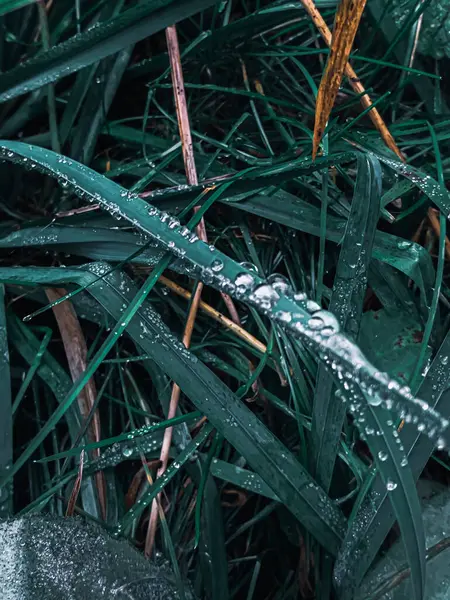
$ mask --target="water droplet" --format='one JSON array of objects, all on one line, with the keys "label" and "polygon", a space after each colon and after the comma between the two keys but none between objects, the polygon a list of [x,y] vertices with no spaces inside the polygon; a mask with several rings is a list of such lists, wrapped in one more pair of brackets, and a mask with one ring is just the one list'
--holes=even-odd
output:
[{"label": "water droplet", "polygon": [[128,457],[130,457],[133,453],[133,452],[132,448],[128,446],[124,446],[122,449],[122,452],[123,456]]},{"label": "water droplet", "polygon": [[388,479],[386,484],[386,488],[388,492],[395,490],[397,487],[397,483],[389,479]]},{"label": "water droplet", "polygon": [[212,271],[217,272],[215,273],[219,272],[223,269],[224,265],[221,259],[216,259],[211,263],[211,267]]},{"label": "water droplet", "polygon": [[306,305],[307,310],[312,313],[322,310],[319,304],[314,301],[310,300],[307,300]]},{"label": "water droplet", "polygon": [[279,294],[268,284],[261,284],[255,288],[249,298],[250,300],[254,302],[263,310],[270,310],[280,298]]},{"label": "water droplet", "polygon": [[241,267],[247,270],[252,271],[256,273],[258,273],[258,270],[254,263],[248,262],[242,262],[240,263],[239,263]]},{"label": "water droplet", "polygon": [[268,277],[268,282],[277,293],[281,295],[292,296],[293,294],[293,290],[291,285],[287,278],[280,274],[274,273]]},{"label": "water droplet", "polygon": [[382,451],[381,451],[379,452],[378,453],[378,458],[383,462],[387,460],[388,458],[388,454],[386,452]]},{"label": "water droplet", "polygon": [[240,273],[236,278],[234,282],[236,289],[236,293],[238,296],[242,295],[251,290],[254,284],[254,280],[253,276],[248,273]]}]

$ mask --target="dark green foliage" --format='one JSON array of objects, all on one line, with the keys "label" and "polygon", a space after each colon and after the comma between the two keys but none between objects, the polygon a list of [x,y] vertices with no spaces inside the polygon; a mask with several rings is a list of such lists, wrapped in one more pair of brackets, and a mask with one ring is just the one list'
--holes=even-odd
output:
[{"label": "dark green foliage", "polygon": [[[445,481],[449,440],[449,297],[445,236],[450,200],[446,185],[450,140],[444,63],[414,53],[420,13],[429,4],[411,0],[411,15],[397,28],[381,0],[370,0],[351,60],[407,159],[403,165],[383,144],[347,83],[343,83],[317,161],[310,160],[315,100],[327,52],[300,2],[253,0],[58,1],[49,10],[22,2],[0,2],[3,36],[1,51],[0,196],[0,376],[3,394],[0,409],[0,517],[44,512],[64,516],[85,450],[77,512],[142,549],[152,500],[161,492],[165,517],[157,531],[156,546],[171,564],[181,598],[187,577],[199,598],[292,600],[307,597],[351,599],[396,520],[411,571],[414,600],[423,598],[426,553],[416,481],[422,473]],[[187,187],[164,30],[177,23],[199,185]],[[73,382],[59,331],[44,289],[62,287],[77,316],[88,348],[85,371]],[[204,282],[202,300],[229,318],[221,291],[232,297],[241,321],[241,335],[200,309],[189,351],[181,343],[190,303],[163,284],[161,274],[192,292],[196,281]],[[102,439],[94,443],[80,411],[80,393],[93,377]],[[164,431],[171,424],[175,429],[165,476],[155,479]],[[177,417],[166,420],[173,381],[182,391]],[[316,0],[324,17],[332,24],[336,0]],[[107,512],[102,514],[95,474],[105,477]],[[204,216],[209,243],[199,241],[193,230]],[[439,451],[439,467],[429,460]],[[426,25],[434,13],[425,12]]]}]

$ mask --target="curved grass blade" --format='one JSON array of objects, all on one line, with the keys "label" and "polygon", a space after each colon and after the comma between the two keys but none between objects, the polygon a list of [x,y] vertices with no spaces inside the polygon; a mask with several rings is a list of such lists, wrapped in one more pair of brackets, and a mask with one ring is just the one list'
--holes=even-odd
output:
[{"label": "curved grass blade", "polygon": [[[354,518],[354,524],[348,531],[336,564],[334,574],[335,584],[342,598],[353,598],[363,578],[395,520],[389,499],[389,494],[380,475],[376,475],[374,482],[369,493],[365,495]],[[450,372],[447,367],[450,354],[450,332],[448,332],[417,392],[430,403],[430,405],[444,414],[450,414]],[[399,435],[408,458],[414,478],[418,479],[435,447],[434,443],[418,433],[413,425],[406,423]]]},{"label": "curved grass blade", "polygon": [[[58,403],[63,404],[66,393],[70,390],[71,384],[70,378],[64,370],[47,350],[43,356],[37,368],[36,372],[43,381],[52,391]],[[11,342],[27,363],[33,365],[36,356],[40,350],[41,344],[30,329],[21,323],[15,315],[9,314],[8,319],[8,331]],[[92,479],[87,479],[82,488],[83,504],[87,512],[96,517],[101,518]],[[82,419],[77,404],[74,404],[66,415],[66,420],[70,438],[73,445],[78,439],[78,434],[82,426]],[[13,466],[8,472],[13,473]],[[83,442],[88,443],[86,437]]]},{"label": "curved grass blade", "polygon": [[[221,381],[194,356],[173,336],[150,306],[146,303],[127,326],[127,332],[133,339],[181,388],[223,436],[245,457],[249,464],[277,494],[281,500],[316,538],[332,552],[337,551],[344,527],[344,521],[340,512],[292,455],[270,432],[249,409],[238,400]],[[56,285],[71,282],[81,285],[91,285],[86,288],[115,319],[120,321],[123,317],[123,303],[132,300],[136,295],[137,291],[132,281],[122,273],[111,272],[108,266],[95,263],[89,266],[90,270],[22,268],[0,270],[0,281],[19,282],[30,285]],[[31,444],[21,457],[22,463],[28,458],[33,449]],[[48,432],[48,422],[40,431],[39,438],[45,437]],[[110,273],[100,282],[97,276],[99,272]],[[326,506],[328,511],[324,515],[318,506]]]},{"label": "curved grass blade", "polygon": [[[315,235],[320,235],[320,210],[282,190],[278,190],[275,194],[264,196],[256,196],[233,203],[238,208]],[[377,232],[374,245],[374,258],[382,260],[402,271],[418,285],[422,293],[421,298],[428,298],[435,278],[429,253],[419,245],[402,240],[383,232]],[[249,173],[256,181],[253,187],[263,188],[269,186],[264,176],[269,175],[270,184],[274,183],[275,174],[281,169],[284,178],[316,171],[328,165],[339,164],[354,159],[354,154],[347,153],[324,159],[318,159],[314,165],[308,160],[291,162],[275,168],[273,174],[266,168],[260,171],[256,170]],[[184,188],[170,189],[152,195],[152,200],[169,207],[173,205],[182,206],[203,189],[202,185],[196,188],[192,186],[188,194]],[[345,221],[331,215],[327,216],[327,239],[337,242],[341,242],[345,227]],[[242,190],[237,179],[237,188],[229,187],[225,196],[218,201],[229,202],[232,198],[231,193],[239,194]],[[70,161],[64,158],[59,160],[53,172],[53,176],[68,166]],[[120,188],[122,194],[127,194],[124,189],[117,186],[110,191],[111,195]],[[102,259],[107,257],[91,253],[91,258]],[[97,175],[99,185],[103,178]],[[21,236],[20,232],[16,232],[12,236]],[[433,194],[435,189],[429,189],[428,193]],[[31,157],[33,153],[28,152],[26,156]],[[73,172],[79,179],[80,173]],[[30,148],[27,146],[21,145],[22,149]],[[69,181],[63,181],[64,185],[68,185]],[[274,209],[274,200],[278,200]],[[42,157],[43,149],[39,149]],[[203,200],[199,199],[199,205]],[[94,248],[90,252],[96,252]]]},{"label": "curved grass blade", "polygon": [[215,0],[152,0],[148,2],[140,3],[111,20],[74,37],[58,45],[3,74],[0,84],[0,102],[4,102],[58,80],[106,57],[116,53],[182,19],[186,18],[214,4]]},{"label": "curved grass blade", "polygon": [[96,84],[93,91],[88,95],[80,115],[73,137],[70,154],[74,159],[88,165],[93,157],[98,137],[123,75],[130,59],[134,46],[130,46],[120,52],[115,56],[107,58],[101,62],[96,72]]},{"label": "curved grass blade", "polygon": [[[361,415],[364,420],[364,438],[367,442],[374,458],[377,469],[383,482],[398,523],[408,563],[411,569],[413,588],[413,597],[417,600],[421,600],[423,596],[425,583],[425,538],[423,528],[421,508],[412,472],[408,464],[406,456],[397,431],[388,412],[373,408],[369,403],[369,410],[362,410]],[[349,528],[349,534],[355,533],[352,524]],[[359,532],[355,523],[355,532]]]},{"label": "curved grass blade", "polygon": [[254,493],[279,502],[279,498],[264,481],[260,476],[248,470],[219,459],[213,459],[211,466],[211,474],[215,477],[219,478],[236,486],[247,490]]},{"label": "curved grass blade", "polygon": [[[199,543],[200,566],[206,594],[214,600],[229,600],[228,567],[220,495],[212,477],[209,473],[205,483],[203,497],[203,509],[201,513],[201,529],[202,533]],[[163,408],[163,414],[168,415],[171,392],[171,387],[168,379],[160,367],[152,361],[146,361],[144,366],[149,374],[157,391],[157,397]],[[173,431],[173,443],[178,453],[181,453],[192,440],[188,426],[175,427]],[[198,487],[201,483],[205,466],[203,458],[200,453],[196,460],[187,462],[186,471]],[[179,407],[177,413],[181,413]],[[201,415],[197,412],[192,414]]]},{"label": "curved grass blade", "polygon": [[3,0],[0,4],[0,17],[10,12],[17,10],[33,3],[37,3],[37,0]]},{"label": "curved grass blade", "polygon": [[[358,160],[357,180],[350,213],[341,248],[329,309],[338,319],[342,329],[353,339],[357,339],[367,283],[367,273],[372,253],[372,248],[379,211],[381,188],[381,172],[378,161],[373,162],[369,156],[361,156]],[[318,371],[313,409],[312,434],[315,451],[314,457],[315,465],[314,472],[324,489],[328,490],[330,485],[346,410],[342,403],[334,401],[332,395],[333,379],[321,364]]]},{"label": "curved grass blade", "polygon": [[140,517],[145,509],[149,506],[166,485],[176,476],[180,469],[190,458],[193,454],[207,438],[214,428],[208,423],[202,430],[187,446],[177,457],[161,476],[154,482],[139,500],[122,518],[117,527],[117,533],[126,532],[134,520]]},{"label": "curved grass blade", "polygon": [[[63,252],[93,259],[118,262],[128,259],[149,265],[156,265],[163,255],[163,251],[155,247],[146,248],[138,257],[132,258],[137,246],[142,245],[143,241],[142,234],[118,230],[112,231],[103,226],[103,221],[92,219],[92,225],[65,227],[61,224],[52,225],[48,223],[40,227],[33,226],[14,231],[0,238],[0,248],[20,248],[24,246],[37,246],[50,247]],[[421,297],[429,299],[434,279],[433,268],[429,253],[421,246],[381,231],[376,231],[373,249],[373,257],[401,271],[416,283],[422,293]],[[282,190],[273,196],[254,196],[249,199],[233,203],[236,208],[314,235],[320,235],[320,210]],[[342,241],[345,230],[345,221],[328,214],[327,221],[326,239],[338,243]],[[174,260],[170,268],[175,271],[182,272],[183,268],[178,260]]]},{"label": "curved grass blade", "polygon": [[[316,322],[313,317],[319,307],[302,295],[292,298],[280,293],[252,271],[245,268],[215,248],[212,252],[209,246],[201,241],[175,218],[163,212],[111,181],[80,164],[47,150],[17,142],[3,142],[0,147],[4,159],[37,169],[58,179],[63,186],[70,186],[78,196],[89,201],[99,202],[110,214],[124,218],[150,236],[165,251],[183,260],[185,264],[185,272],[198,278],[204,283],[247,303],[279,323],[296,337],[302,338],[310,348],[336,372],[350,373],[357,380],[360,387],[372,397],[379,399],[398,414],[407,413],[421,420],[426,434],[445,443],[450,443],[449,422],[412,395],[408,388],[401,387],[370,365],[359,349],[346,336],[339,332],[339,326],[335,318],[329,313],[319,313]],[[252,188],[258,186],[268,177],[272,183],[278,176],[284,179],[297,168],[302,172],[314,172],[318,168],[335,163],[332,157],[317,160],[314,166],[311,161],[294,161],[286,164],[276,165],[263,171],[251,168],[222,183],[206,186],[200,196],[204,196],[211,192],[212,199],[220,195],[220,185],[228,190],[237,180],[240,185],[246,176],[248,180],[244,183]],[[156,199],[167,192],[152,193],[152,198]],[[350,155],[341,155],[341,160],[350,160]],[[193,202],[198,205],[198,199],[194,195]]]}]

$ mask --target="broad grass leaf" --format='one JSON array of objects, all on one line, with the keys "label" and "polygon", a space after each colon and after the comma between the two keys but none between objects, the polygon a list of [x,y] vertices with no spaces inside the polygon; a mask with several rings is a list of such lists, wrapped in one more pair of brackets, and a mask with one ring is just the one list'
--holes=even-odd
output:
[{"label": "broad grass leaf", "polygon": [[[388,493],[380,475],[376,476],[369,493],[364,495],[357,513],[342,545],[335,568],[334,575],[335,583],[341,598],[352,598],[395,520]],[[417,392],[436,409],[445,414],[450,413],[450,373],[447,367],[450,355],[450,333],[447,334]],[[414,478],[418,479],[435,447],[425,436],[418,434],[414,426],[406,424],[400,432],[400,439],[405,449]]]},{"label": "broad grass leaf", "polygon": [[[327,312],[318,324],[318,332],[310,329],[311,318],[317,308],[301,295],[297,300],[279,293],[252,271],[247,269],[216,249],[212,252],[208,245],[202,242],[175,218],[158,210],[127,190],[80,164],[65,158],[51,151],[17,142],[3,142],[0,147],[4,159],[34,168],[57,178],[63,186],[69,186],[81,197],[87,200],[99,202],[110,214],[124,218],[151,237],[165,251],[185,261],[185,272],[196,276],[204,282],[230,294],[269,316],[294,335],[303,338],[314,353],[327,358],[332,369],[355,375],[355,362],[358,366],[356,377],[359,386],[370,391],[376,397],[395,400],[394,408],[399,414],[405,411],[420,418],[424,424],[424,431],[436,438],[450,440],[449,423],[432,410],[424,409],[423,403],[412,396],[409,390],[394,384],[390,385],[389,379],[372,366],[352,342],[338,331],[339,327],[335,319]],[[268,176],[271,181],[288,177],[294,166],[301,171],[311,172],[330,163],[329,157],[317,160],[315,165],[309,161],[299,165],[295,162],[272,167],[260,174],[258,169],[250,169],[245,182],[242,173],[238,178],[207,187],[200,192],[202,197],[211,193],[212,200],[236,183],[252,187],[260,186]],[[330,334],[323,336],[320,332],[323,327],[328,332],[325,321],[330,321]],[[152,196],[156,200],[164,191]]]}]

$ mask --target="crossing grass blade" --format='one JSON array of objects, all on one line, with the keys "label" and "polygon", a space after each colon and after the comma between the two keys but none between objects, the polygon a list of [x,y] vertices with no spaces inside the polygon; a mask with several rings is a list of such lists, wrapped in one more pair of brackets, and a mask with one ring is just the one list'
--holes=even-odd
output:
[{"label": "crossing grass blade", "polygon": [[[395,384],[389,386],[389,380],[368,363],[357,347],[338,331],[339,325],[332,320],[330,339],[323,339],[308,328],[314,309],[309,311],[305,296],[299,302],[277,292],[273,295],[270,289],[264,287],[264,280],[215,249],[212,257],[210,249],[177,220],[166,213],[159,211],[134,194],[84,166],[50,151],[16,142],[5,142],[0,145],[5,160],[28,166],[36,168],[58,179],[63,186],[70,186],[80,197],[89,201],[96,200],[111,214],[124,218],[153,238],[157,244],[166,251],[187,261],[186,270],[189,274],[195,273],[206,285],[212,285],[265,312],[271,317],[282,322],[284,327],[296,335],[304,336],[312,350],[333,357],[333,365],[337,368],[338,362],[345,371],[354,372],[354,361],[358,361],[358,381],[363,385],[367,385],[373,393],[399,399],[399,405],[393,405],[400,415],[405,409],[425,422],[425,429],[437,438],[450,439],[448,430],[449,422],[434,411],[424,411],[422,402],[416,399],[406,390]],[[286,178],[292,169],[292,163],[274,168],[274,173],[269,169],[261,173],[250,169],[248,185],[252,188],[262,185],[262,181],[268,176]],[[216,187],[206,187],[199,196],[203,197],[211,193],[209,203],[235,183],[232,179]],[[301,171],[310,172],[318,169],[317,165],[308,161],[296,167]],[[319,168],[330,163],[331,158],[320,159]],[[246,284],[236,288],[236,283],[242,275]],[[199,204],[194,195],[193,204]],[[159,274],[154,272],[155,282]],[[285,314],[292,315],[287,320]],[[266,301],[267,293],[271,299]],[[292,320],[293,312],[297,317]],[[166,267],[171,262],[167,259]],[[213,268],[218,263],[219,269]]]},{"label": "crossing grass blade", "polygon": [[[450,295],[444,231],[450,203],[445,181],[450,177],[448,91],[441,78],[446,61],[436,57],[443,30],[430,28],[439,2],[412,0],[403,26],[390,17],[399,1],[373,0],[366,4],[350,59],[358,62],[361,79],[407,163],[403,165],[384,144],[355,82],[343,79],[326,120],[325,154],[311,160],[317,89],[332,55],[304,7],[315,5],[329,27],[351,3],[334,0],[179,0],[61,0],[35,5],[25,0],[0,1],[1,136],[0,149],[0,248],[1,322],[7,320],[1,373],[15,400],[4,403],[3,440],[14,424],[11,468],[0,456],[0,511],[5,516],[46,512],[64,516],[83,449],[88,454],[77,510],[86,520],[100,518],[93,476],[105,477],[107,496],[106,530],[117,533],[125,524],[130,543],[142,548],[148,503],[163,485],[163,519],[154,544],[171,563],[180,590],[187,576],[197,597],[224,600],[239,598],[352,600],[394,522],[405,545],[415,599],[421,597],[424,584],[422,524],[415,483],[432,452],[450,442],[447,405]],[[161,29],[177,22],[199,186],[186,186],[168,57]],[[61,340],[45,289],[64,286],[89,349],[85,373],[72,386]],[[90,376],[95,379],[102,438],[94,445],[88,443],[89,420],[81,420],[77,400]],[[204,308],[197,314],[189,353],[180,344],[195,281],[203,281]],[[164,429],[174,425],[168,480],[151,487]],[[445,447],[426,470],[426,478],[447,482]],[[174,381],[182,387],[177,418],[169,423],[165,416]],[[198,242],[191,230],[202,215],[211,246]],[[234,298],[233,324],[221,291]],[[383,543],[387,552],[395,531]],[[431,32],[436,44],[426,49]]]},{"label": "crossing grass blade", "polygon": [[[341,513],[316,484],[303,468],[269,431],[200,361],[196,360],[168,330],[149,306],[145,306],[128,325],[127,332],[180,387],[230,443],[234,445],[269,486],[276,491],[293,513],[315,537],[329,548],[337,550],[343,531],[344,522]],[[109,272],[107,266],[94,264],[88,270],[46,269],[12,269],[0,272],[0,280],[31,285],[56,285],[62,282],[83,285],[90,284],[89,290],[100,304],[113,315],[114,319],[123,319],[122,306],[124,298],[130,300],[138,294],[134,285],[125,275],[114,272],[99,282],[94,272]],[[61,410],[53,415],[29,445],[12,469],[13,474],[25,462],[72,403],[77,394],[68,393]],[[316,506],[325,503],[328,507],[326,520],[316,514]],[[153,331],[153,337],[143,336],[145,331]],[[164,345],[155,345],[155,340],[166,340]],[[130,289],[128,298],[123,294],[125,289]],[[103,288],[106,282],[108,289]],[[280,455],[284,459],[279,462]]]},{"label": "crossing grass blade", "polygon": [[[338,319],[342,327],[353,339],[357,339],[362,311],[364,297],[366,293],[368,269],[380,206],[381,174],[378,162],[373,163],[368,157],[361,157],[352,205],[341,247],[329,308]],[[332,378],[321,365],[318,371],[313,410],[312,434],[315,445],[315,472],[324,489],[328,490],[330,485],[346,407],[342,404],[334,402],[332,397],[333,383]]]},{"label": "crossing grass blade", "polygon": [[24,7],[31,4],[36,3],[37,0],[4,0],[0,4],[0,17],[6,14]]}]

